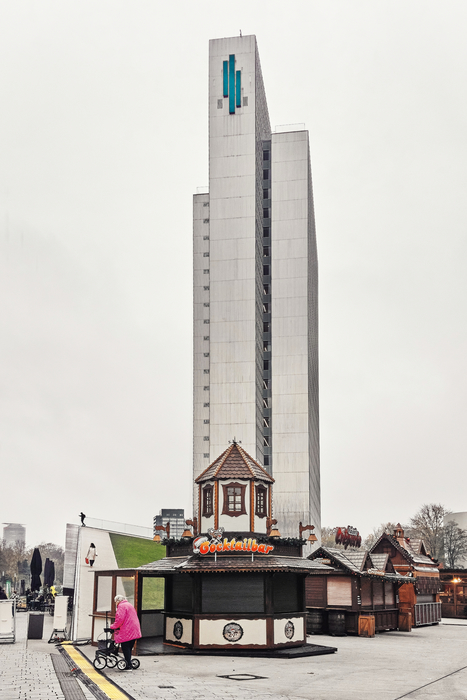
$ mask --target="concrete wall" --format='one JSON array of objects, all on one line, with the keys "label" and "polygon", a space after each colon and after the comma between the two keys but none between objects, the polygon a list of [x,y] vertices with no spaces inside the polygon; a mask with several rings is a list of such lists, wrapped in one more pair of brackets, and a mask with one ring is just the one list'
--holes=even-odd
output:
[{"label": "concrete wall", "polygon": [[312,209],[308,131],[272,134],[272,303],[271,326],[272,364],[272,420],[273,436],[274,516],[278,519],[281,535],[298,537],[298,523],[315,524],[315,534],[320,534],[320,496],[318,418],[317,320],[316,298],[317,283],[316,272],[316,248],[314,236],[310,236]]},{"label": "concrete wall", "polygon": [[[72,640],[91,637],[92,623],[91,615],[93,606],[94,578],[94,571],[98,570],[117,569],[117,563],[108,531],[87,527],[79,527],[75,581],[75,593],[72,628]],[[95,543],[97,556],[93,568],[84,562],[91,542]]]},{"label": "concrete wall", "polygon": [[[248,452],[263,464],[265,454],[269,460],[268,469],[276,481],[274,488],[274,513],[283,536],[298,536],[298,521],[315,525],[315,533],[320,536],[319,419],[318,398],[318,298],[317,261],[308,131],[271,134],[266,99],[255,36],[211,40],[209,60],[209,194],[194,197],[194,478],[226,449],[229,440],[237,438]],[[235,55],[235,69],[242,72],[241,106],[229,114],[229,98],[223,96],[223,62]],[[263,148],[270,148],[271,156],[270,191],[263,177]],[[271,346],[266,349],[262,324],[270,320]],[[270,245],[271,274],[267,276],[264,249]],[[263,240],[263,226],[270,226],[270,244]],[[198,489],[194,488],[194,513],[198,514]],[[262,303],[267,299],[272,309],[265,311]],[[265,297],[265,283],[270,284],[270,293]],[[263,380],[272,384],[272,388],[263,386]]]}]

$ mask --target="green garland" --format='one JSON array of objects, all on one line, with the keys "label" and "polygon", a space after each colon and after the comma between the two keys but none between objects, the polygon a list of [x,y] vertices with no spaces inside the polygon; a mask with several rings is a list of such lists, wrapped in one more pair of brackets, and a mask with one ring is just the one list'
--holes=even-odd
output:
[{"label": "green garland", "polygon": [[[306,540],[301,538],[273,537],[265,535],[254,536],[257,543],[262,543],[276,545],[283,545],[291,547],[302,546],[306,544]],[[161,541],[161,545],[168,546],[181,547],[186,545],[193,541],[193,538],[187,538],[176,539],[172,538],[168,539],[166,538]]]}]

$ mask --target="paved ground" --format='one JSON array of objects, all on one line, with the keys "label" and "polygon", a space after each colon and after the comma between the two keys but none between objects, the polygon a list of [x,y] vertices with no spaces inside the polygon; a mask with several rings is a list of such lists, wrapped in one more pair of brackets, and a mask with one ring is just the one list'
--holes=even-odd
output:
[{"label": "paved ground", "polygon": [[[408,633],[392,632],[378,635],[373,639],[349,637],[335,638],[324,636],[313,637],[309,641],[337,646],[338,652],[332,655],[291,660],[176,656],[140,657],[142,667],[136,671],[107,670],[107,675],[136,700],[280,700],[397,700],[402,697],[411,700],[467,700],[467,625],[458,622],[420,628]],[[55,647],[46,643],[50,630],[44,630],[44,640],[26,642],[26,614],[18,616],[18,640],[16,645],[0,645],[0,700],[71,700],[66,687],[64,695],[56,677],[50,654],[57,654]],[[244,680],[232,680],[219,677],[228,674],[252,674],[263,678]],[[88,700],[97,697],[93,690],[76,681],[83,696]],[[94,657],[95,648],[81,647],[90,658]]]}]

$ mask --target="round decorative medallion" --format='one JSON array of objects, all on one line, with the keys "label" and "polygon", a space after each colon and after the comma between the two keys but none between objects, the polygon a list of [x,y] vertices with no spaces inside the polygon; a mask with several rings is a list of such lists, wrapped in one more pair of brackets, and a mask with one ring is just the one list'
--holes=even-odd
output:
[{"label": "round decorative medallion", "polygon": [[227,641],[232,642],[237,642],[242,638],[243,634],[243,628],[237,623],[229,623],[224,626],[223,632],[223,636]]},{"label": "round decorative medallion", "polygon": [[180,620],[176,621],[174,625],[173,630],[174,637],[178,640],[180,640],[183,634],[183,626]]},{"label": "round decorative medallion", "polygon": [[284,629],[284,633],[287,639],[292,639],[294,635],[295,629],[294,630],[294,625],[289,619],[285,625]]}]

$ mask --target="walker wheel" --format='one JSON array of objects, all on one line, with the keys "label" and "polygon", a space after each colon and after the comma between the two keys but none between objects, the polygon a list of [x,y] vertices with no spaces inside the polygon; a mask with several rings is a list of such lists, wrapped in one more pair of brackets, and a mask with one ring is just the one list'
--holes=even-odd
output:
[{"label": "walker wheel", "polygon": [[118,669],[120,670],[124,670],[127,668],[126,661],[125,659],[120,659],[117,664]]},{"label": "walker wheel", "polygon": [[100,655],[97,655],[92,662],[95,669],[98,670],[102,670],[106,665],[106,658]]},{"label": "walker wheel", "polygon": [[116,666],[117,662],[118,659],[113,655],[109,655],[106,659],[106,664],[108,668],[113,668]]},{"label": "walker wheel", "polygon": [[132,668],[136,670],[137,669],[140,667],[140,663],[139,659],[135,658],[134,658],[131,660]]}]

